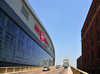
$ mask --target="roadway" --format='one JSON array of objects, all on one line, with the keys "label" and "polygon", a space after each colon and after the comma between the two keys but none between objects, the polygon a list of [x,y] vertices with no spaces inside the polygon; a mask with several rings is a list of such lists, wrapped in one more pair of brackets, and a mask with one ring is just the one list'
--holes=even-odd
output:
[{"label": "roadway", "polygon": [[42,69],[38,70],[30,71],[26,72],[14,73],[15,74],[72,74],[72,72],[70,68],[71,67],[69,67],[65,69],[63,68],[65,67],[61,67],[57,69],[55,68],[51,68],[50,71],[42,71]]},{"label": "roadway", "polygon": [[38,74],[66,74],[67,73],[67,69],[64,69],[64,67],[62,67],[57,69],[55,68],[54,68],[49,71],[41,71],[43,72]]}]

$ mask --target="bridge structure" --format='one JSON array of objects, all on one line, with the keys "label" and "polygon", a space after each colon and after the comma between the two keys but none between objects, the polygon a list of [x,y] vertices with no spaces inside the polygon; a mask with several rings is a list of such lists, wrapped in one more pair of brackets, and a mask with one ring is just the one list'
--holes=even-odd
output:
[{"label": "bridge structure", "polygon": [[69,57],[65,57],[65,59],[63,59],[63,66],[70,66],[71,65],[71,61]]},{"label": "bridge structure", "polygon": [[[3,74],[89,74],[85,72],[73,67],[72,65],[71,67],[71,61],[69,57],[66,58],[66,56],[64,60],[63,58],[63,62],[62,60],[63,64],[61,67],[57,68],[55,67],[57,66],[49,66],[50,70],[48,71],[43,71],[44,66],[38,67],[40,66],[31,66],[17,67],[0,67],[0,74],[2,73]],[[64,67],[67,66],[67,68]],[[46,66],[48,66],[47,64]]]},{"label": "bridge structure", "polygon": [[29,68],[29,66],[25,67],[0,67],[0,74],[89,74],[85,72],[73,67],[71,65],[69,66],[65,69],[63,66],[57,69],[56,68],[55,66],[50,66],[50,71],[42,71],[44,67],[43,66],[41,67],[34,67],[30,66]]}]

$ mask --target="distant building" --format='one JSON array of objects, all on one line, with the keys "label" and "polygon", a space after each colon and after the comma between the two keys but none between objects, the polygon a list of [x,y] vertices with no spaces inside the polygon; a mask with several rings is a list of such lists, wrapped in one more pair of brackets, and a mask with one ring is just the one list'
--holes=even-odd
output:
[{"label": "distant building", "polygon": [[[82,70],[88,72],[90,74],[100,74],[100,0],[93,0],[93,1],[90,8],[85,21],[81,31],[81,35],[82,49],[82,63],[81,67],[82,65]],[[79,60],[80,58],[77,59],[77,64],[78,64],[80,60]],[[79,66],[78,67],[79,69]]]},{"label": "distant building", "polygon": [[70,58],[67,58],[63,59],[63,66],[66,66],[64,65],[69,66],[71,65],[70,60]]},{"label": "distant building", "polygon": [[28,1],[29,0],[0,0],[0,67],[9,66],[54,66],[55,62],[55,51],[54,46],[50,37],[48,33],[43,25],[34,11],[30,5]]},{"label": "distant building", "polygon": [[78,69],[82,70],[82,56],[80,56],[77,60],[77,67]]}]

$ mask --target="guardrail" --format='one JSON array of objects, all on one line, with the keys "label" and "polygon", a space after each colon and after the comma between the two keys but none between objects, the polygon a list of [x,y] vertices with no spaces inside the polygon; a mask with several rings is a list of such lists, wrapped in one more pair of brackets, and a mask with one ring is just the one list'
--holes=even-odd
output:
[{"label": "guardrail", "polygon": [[[32,67],[0,67],[0,73],[8,73],[15,72],[28,71],[34,70],[43,69],[44,67],[45,66],[39,67],[34,67],[30,66]],[[54,66],[48,66],[51,68],[56,67]]]},{"label": "guardrail", "polygon": [[83,71],[78,69],[71,66],[70,65],[71,71],[72,69],[73,74],[90,74]]}]

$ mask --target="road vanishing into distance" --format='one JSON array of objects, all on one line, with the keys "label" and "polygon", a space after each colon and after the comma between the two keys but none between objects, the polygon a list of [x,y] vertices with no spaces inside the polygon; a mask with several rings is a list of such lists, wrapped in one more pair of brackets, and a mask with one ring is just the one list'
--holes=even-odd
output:
[{"label": "road vanishing into distance", "polygon": [[42,69],[38,70],[30,71],[26,72],[14,73],[17,74],[72,74],[68,72],[70,72],[69,67],[65,69],[64,67],[61,67],[57,69],[55,68],[51,68],[50,71],[42,71]]},{"label": "road vanishing into distance", "polygon": [[57,69],[55,68],[54,68],[49,71],[44,72],[46,71],[41,71],[43,72],[38,74],[67,74],[67,67],[65,70],[64,67],[62,67]]}]

